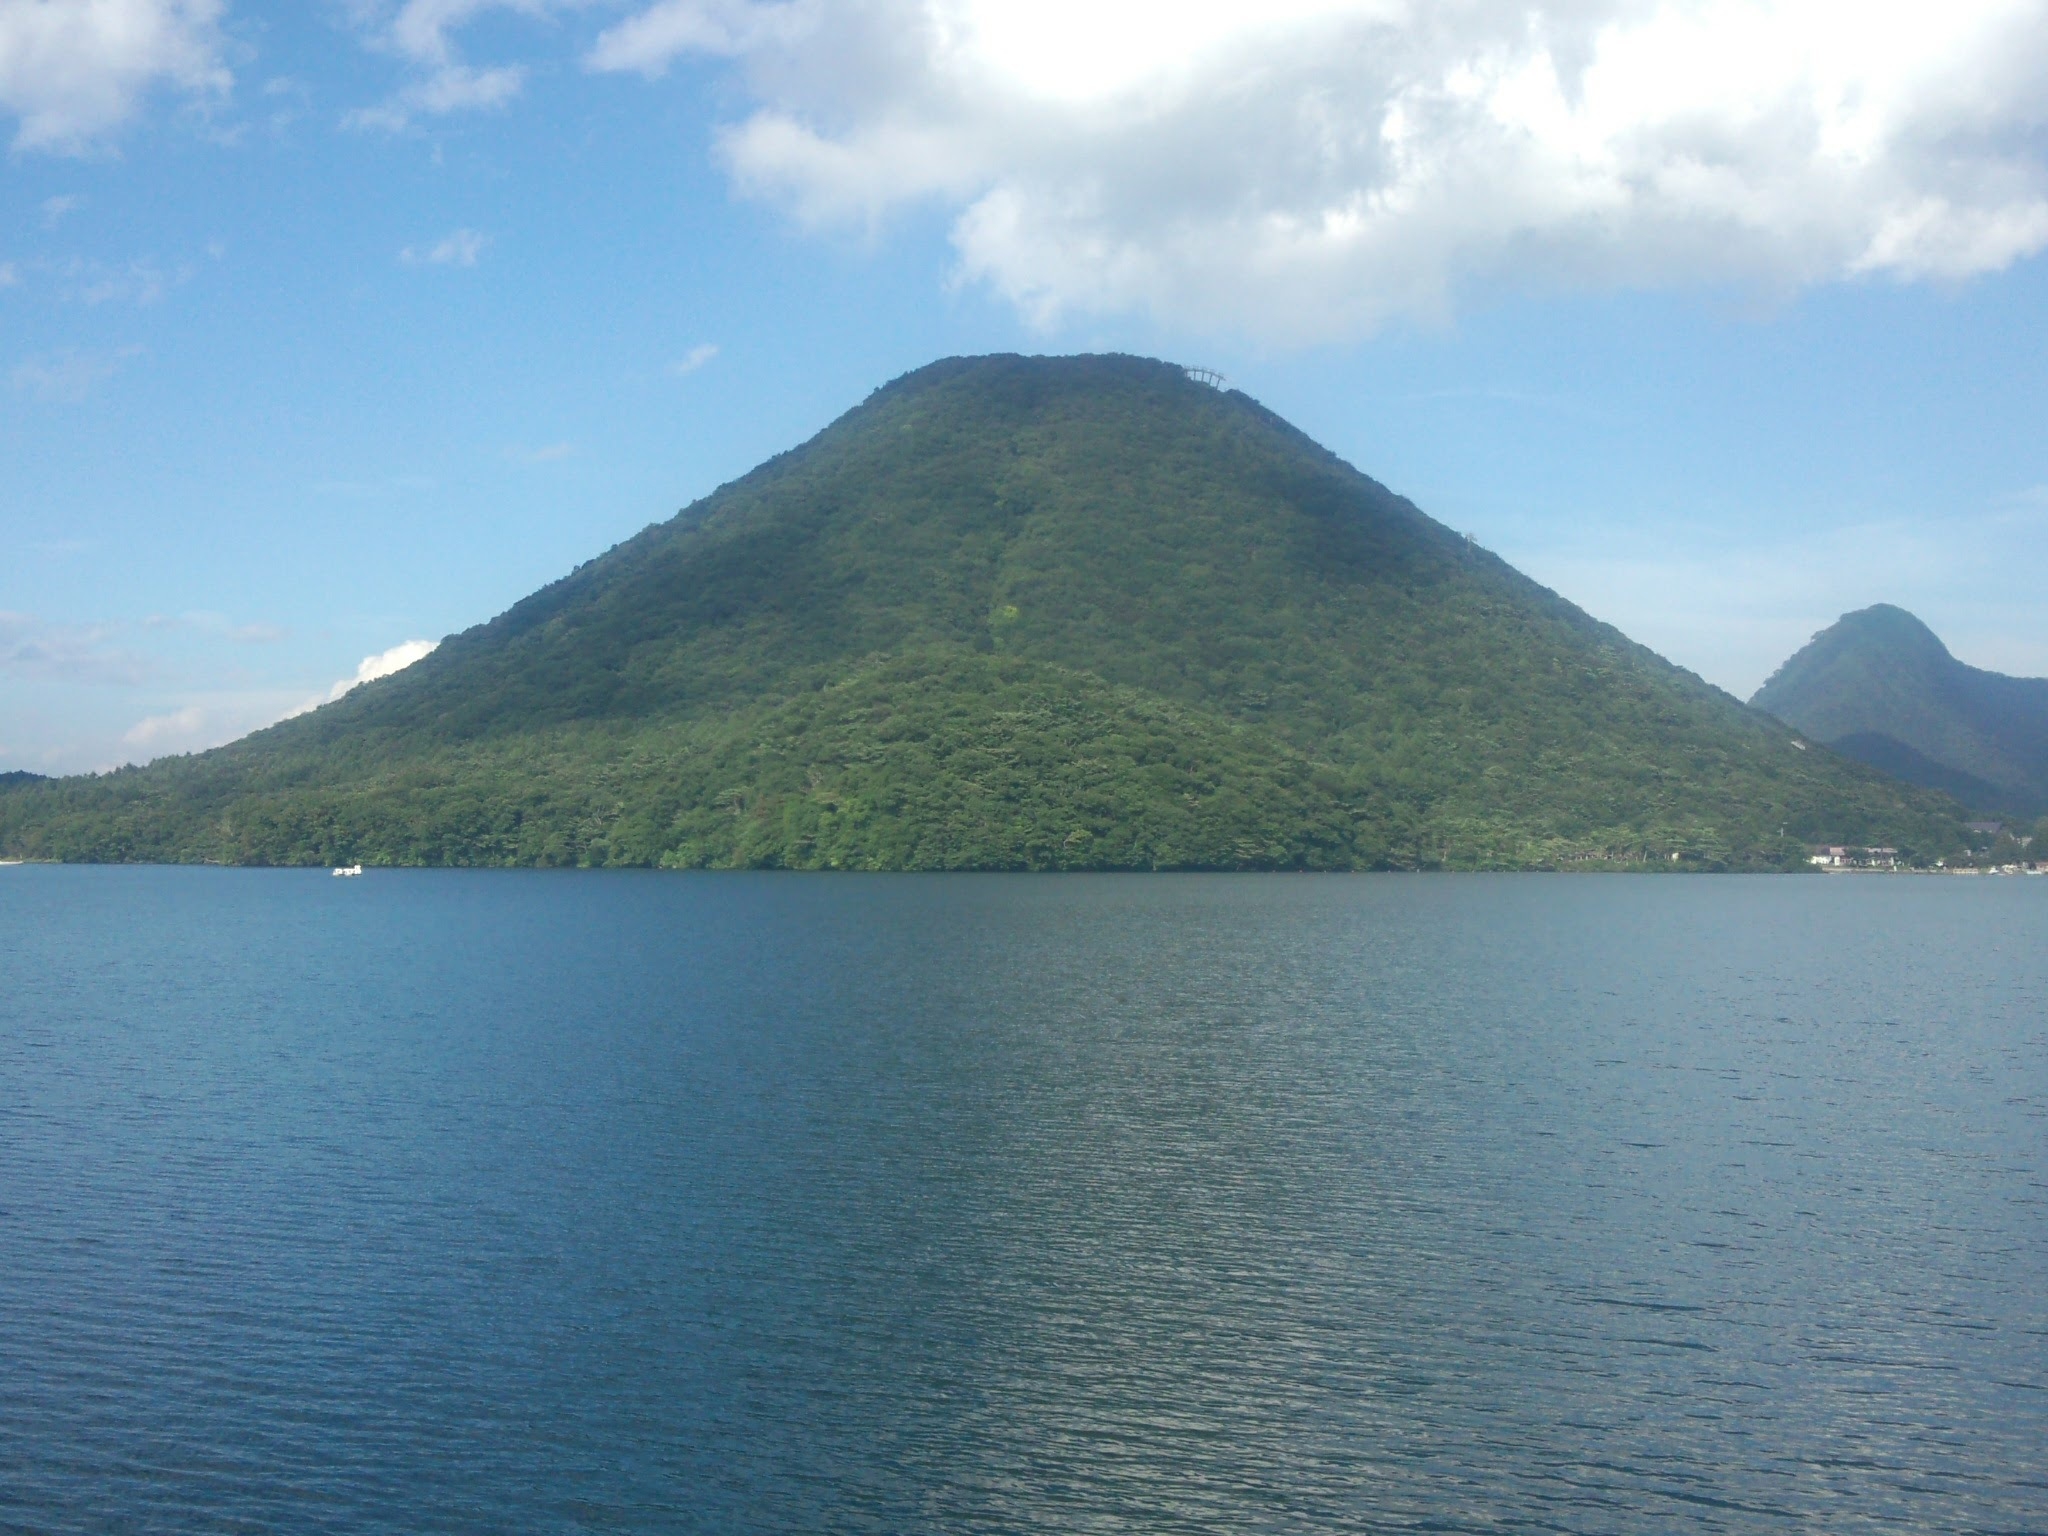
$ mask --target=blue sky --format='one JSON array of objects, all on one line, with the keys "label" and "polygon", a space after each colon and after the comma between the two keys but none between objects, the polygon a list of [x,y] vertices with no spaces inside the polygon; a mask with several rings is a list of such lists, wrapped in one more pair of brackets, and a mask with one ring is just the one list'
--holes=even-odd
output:
[{"label": "blue sky", "polygon": [[2048,6],[1628,2],[1409,9],[1388,0],[1273,0],[1267,4],[962,0],[354,0],[286,7],[233,0],[0,0],[0,588],[0,767],[73,772],[214,744],[324,697],[394,648],[458,631],[816,430],[886,379],[948,353],[1126,349],[1214,367],[1369,473],[1673,659],[1745,697],[1798,643],[1846,609],[1891,600],[1922,614],[1968,662],[2048,674],[2048,129]]}]

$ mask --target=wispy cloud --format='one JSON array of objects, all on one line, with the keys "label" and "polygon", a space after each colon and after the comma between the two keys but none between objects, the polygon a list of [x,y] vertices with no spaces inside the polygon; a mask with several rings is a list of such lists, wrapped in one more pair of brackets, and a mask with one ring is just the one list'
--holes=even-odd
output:
[{"label": "wispy cloud", "polygon": [[379,480],[324,480],[313,483],[309,488],[313,494],[357,498],[373,498],[415,493],[436,489],[440,483],[435,477],[415,474],[393,476]]},{"label": "wispy cloud", "polygon": [[526,69],[518,65],[475,66],[462,60],[451,36],[456,29],[488,11],[507,10],[538,16],[560,7],[560,0],[407,0],[394,13],[382,7],[360,8],[373,47],[403,59],[415,77],[383,102],[346,113],[343,126],[397,132],[407,129],[420,117],[498,109],[516,99],[525,87]]},{"label": "wispy cloud", "polygon": [[576,450],[574,444],[564,441],[531,448],[516,448],[509,450],[507,456],[515,463],[526,465],[537,465],[556,462],[572,457]]},{"label": "wispy cloud", "polygon": [[129,347],[110,354],[67,349],[19,361],[9,373],[9,384],[15,392],[49,403],[75,404],[84,402],[100,384],[113,377],[127,360],[140,354],[141,348]]},{"label": "wispy cloud", "polygon": [[526,77],[524,67],[512,66],[478,69],[451,63],[440,68],[381,103],[344,114],[344,127],[399,132],[407,128],[421,115],[439,116],[457,112],[494,109],[506,105],[520,94]]},{"label": "wispy cloud", "polygon": [[682,357],[670,365],[670,373],[679,376],[685,376],[702,368],[718,356],[721,348],[714,343],[702,343],[693,347]]},{"label": "wispy cloud", "polygon": [[585,58],[585,67],[596,72],[635,72],[651,78],[665,74],[675,58],[692,52],[729,57],[756,51],[772,41],[790,40],[814,20],[811,8],[794,3],[755,3],[751,0],[657,0],[652,6],[604,31]]},{"label": "wispy cloud", "polygon": [[400,261],[408,265],[430,265],[474,267],[489,243],[489,237],[477,231],[465,228],[454,231],[431,245],[417,247],[408,245],[399,252]]},{"label": "wispy cloud", "polygon": [[2048,674],[2048,626],[2033,581],[2005,553],[2037,544],[2048,503],[2030,509],[2004,505],[1961,512],[1942,519],[1891,517],[1775,537],[1747,538],[1668,526],[1587,526],[1565,540],[1548,539],[1502,550],[1515,565],[1630,636],[1745,698],[1795,650],[1845,612],[1888,601],[1917,613],[1970,664],[2023,675]]},{"label": "wispy cloud", "polygon": [[86,200],[82,194],[65,194],[47,197],[41,205],[42,219],[45,228],[53,228],[71,213],[83,206]]},{"label": "wispy cloud", "polygon": [[196,275],[191,263],[181,263],[167,269],[154,258],[148,256],[116,261],[83,258],[43,259],[0,265],[0,289],[32,276],[47,283],[58,300],[90,308],[123,303],[143,307],[154,304]]},{"label": "wispy cloud", "polygon": [[63,285],[59,293],[64,299],[91,307],[114,303],[129,303],[141,308],[158,302],[171,288],[190,279],[191,268],[180,268],[168,274],[152,259],[142,258],[118,263],[72,260],[56,268]]},{"label": "wispy cloud", "polygon": [[178,615],[152,614],[143,621],[145,627],[152,630],[185,630],[225,639],[237,644],[270,644],[287,638],[289,632],[281,626],[264,622],[237,624],[224,614],[205,611],[197,611]]},{"label": "wispy cloud", "polygon": [[148,660],[114,644],[116,627],[103,624],[78,625],[46,622],[31,614],[0,611],[0,673],[37,681],[132,686],[148,681],[155,669]]}]

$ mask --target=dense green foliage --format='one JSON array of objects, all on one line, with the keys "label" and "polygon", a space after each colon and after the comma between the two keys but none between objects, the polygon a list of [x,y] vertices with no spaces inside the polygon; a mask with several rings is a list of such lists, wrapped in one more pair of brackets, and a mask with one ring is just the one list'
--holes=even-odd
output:
[{"label": "dense green foliage", "polygon": [[22,790],[0,801],[0,850],[73,859],[894,868],[1782,867],[1816,840],[1887,842],[1933,856],[1959,843],[1955,805],[1826,752],[1626,640],[1343,464],[1242,395],[1220,393],[1145,359],[1009,357],[941,362],[895,382],[818,436],[397,673],[322,709],[208,754]]},{"label": "dense green foliage", "polygon": [[1968,666],[1953,657],[1935,634],[1911,614],[1888,604],[1848,614],[1787,661],[1756,695],[1753,703],[1845,754],[1874,765],[1894,776],[1945,791],[1980,812],[2035,815],[2048,808],[2048,680],[2014,678]]}]

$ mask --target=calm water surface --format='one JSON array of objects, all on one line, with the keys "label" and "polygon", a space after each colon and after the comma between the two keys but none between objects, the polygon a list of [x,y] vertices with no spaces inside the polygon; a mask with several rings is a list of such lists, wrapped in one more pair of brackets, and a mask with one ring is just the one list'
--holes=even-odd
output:
[{"label": "calm water surface", "polygon": [[0,1529],[43,1532],[573,1532],[2042,1531],[2048,1505],[2048,880],[1629,878],[916,878],[264,872],[26,867],[0,871]]}]

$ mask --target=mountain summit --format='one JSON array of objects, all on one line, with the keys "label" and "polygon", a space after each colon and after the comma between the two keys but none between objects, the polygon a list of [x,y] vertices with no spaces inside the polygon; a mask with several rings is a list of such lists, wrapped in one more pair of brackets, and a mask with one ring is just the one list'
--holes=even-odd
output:
[{"label": "mountain summit", "polygon": [[1807,840],[1880,841],[1937,852],[1955,843],[1954,806],[1829,753],[1627,640],[1348,466],[1250,399],[1149,359],[997,357],[941,361],[894,381],[818,435],[394,674],[317,711],[199,756],[16,791],[0,800],[0,850],[37,856],[228,861],[901,868],[1183,868],[1534,867],[1589,863],[1765,867],[1797,860]]},{"label": "mountain summit", "polygon": [[1751,702],[1842,752],[1912,782],[1941,789],[1980,811],[2034,815],[2048,810],[2048,680],[2015,678],[1969,666],[1955,659],[1935,633],[1911,613],[1892,605],[1878,605],[1845,615],[1786,662]]}]

